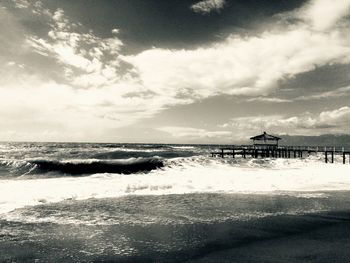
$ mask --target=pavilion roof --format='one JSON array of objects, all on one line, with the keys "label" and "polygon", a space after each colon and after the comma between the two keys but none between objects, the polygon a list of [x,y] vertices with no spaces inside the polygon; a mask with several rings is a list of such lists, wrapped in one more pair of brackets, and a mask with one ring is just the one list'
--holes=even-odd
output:
[{"label": "pavilion roof", "polygon": [[268,134],[265,132],[263,134],[255,136],[250,138],[252,140],[265,140],[263,141],[270,140],[277,140],[277,141],[281,139],[280,137],[275,136]]}]

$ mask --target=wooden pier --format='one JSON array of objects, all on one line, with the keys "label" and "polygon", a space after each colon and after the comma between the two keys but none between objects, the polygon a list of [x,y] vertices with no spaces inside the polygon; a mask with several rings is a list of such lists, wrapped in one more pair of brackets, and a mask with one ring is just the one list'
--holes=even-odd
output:
[{"label": "wooden pier", "polygon": [[212,157],[218,156],[223,158],[227,156],[234,158],[238,156],[242,158],[248,158],[246,157],[255,158],[303,158],[307,157],[312,154],[323,154],[324,156],[325,163],[334,163],[335,155],[341,155],[343,162],[343,164],[350,163],[350,150],[345,150],[344,147],[338,148],[340,147],[306,146],[288,146],[266,147],[258,147],[254,145],[241,145],[237,146],[236,145],[229,147],[222,147],[217,151],[211,152]]}]

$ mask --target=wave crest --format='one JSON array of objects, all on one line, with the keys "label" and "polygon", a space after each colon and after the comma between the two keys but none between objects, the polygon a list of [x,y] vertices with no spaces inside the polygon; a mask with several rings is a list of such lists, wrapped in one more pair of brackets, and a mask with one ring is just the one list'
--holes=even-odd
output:
[{"label": "wave crest", "polygon": [[129,158],[131,159],[111,160],[72,160],[68,161],[46,160],[12,161],[1,161],[0,166],[10,172],[13,176],[29,175],[33,175],[51,173],[66,175],[86,175],[102,173],[127,174],[145,172],[160,168],[164,166],[163,162],[161,158]]}]

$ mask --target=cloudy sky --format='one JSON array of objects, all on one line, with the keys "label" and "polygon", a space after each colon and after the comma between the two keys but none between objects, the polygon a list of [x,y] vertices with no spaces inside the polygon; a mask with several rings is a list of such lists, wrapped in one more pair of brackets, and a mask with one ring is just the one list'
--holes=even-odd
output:
[{"label": "cloudy sky", "polygon": [[96,0],[0,0],[0,140],[41,141],[159,142],[182,143],[227,143],[239,141],[265,130],[276,134],[309,135],[350,133],[350,0]]}]

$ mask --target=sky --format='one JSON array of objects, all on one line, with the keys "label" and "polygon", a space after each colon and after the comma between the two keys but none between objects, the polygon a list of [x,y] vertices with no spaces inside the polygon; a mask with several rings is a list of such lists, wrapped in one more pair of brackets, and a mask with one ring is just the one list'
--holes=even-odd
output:
[{"label": "sky", "polygon": [[146,142],[167,143],[229,143],[241,141],[265,131],[272,134],[307,135],[336,134],[350,134],[350,0],[122,0],[0,0],[0,141]]}]

